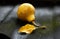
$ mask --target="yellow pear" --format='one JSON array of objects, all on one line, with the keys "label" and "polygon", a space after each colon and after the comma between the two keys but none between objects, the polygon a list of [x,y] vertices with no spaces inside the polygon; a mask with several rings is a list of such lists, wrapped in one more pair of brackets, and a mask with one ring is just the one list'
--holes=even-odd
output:
[{"label": "yellow pear", "polygon": [[30,22],[36,19],[35,18],[34,12],[35,14],[35,9],[33,5],[29,3],[25,3],[21,4],[18,8],[17,14],[19,19]]},{"label": "yellow pear", "polygon": [[31,34],[36,28],[35,26],[30,24],[27,24],[19,28],[18,32],[21,33]]},{"label": "yellow pear", "polygon": [[23,33],[30,34],[35,30],[39,30],[48,28],[45,26],[41,26],[37,27],[31,24],[27,24],[23,26],[18,29],[18,33]]}]

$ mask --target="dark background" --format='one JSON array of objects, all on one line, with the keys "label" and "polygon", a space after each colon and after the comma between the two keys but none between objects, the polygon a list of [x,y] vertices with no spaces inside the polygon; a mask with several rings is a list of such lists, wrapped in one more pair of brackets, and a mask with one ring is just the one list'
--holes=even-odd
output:
[{"label": "dark background", "polygon": [[58,5],[59,7],[60,3],[60,0],[0,0],[0,5],[15,5],[27,2],[27,3],[31,3],[32,4],[36,7],[38,7],[45,6],[43,7],[47,6],[46,7],[48,6],[51,7],[49,6],[54,6]]}]

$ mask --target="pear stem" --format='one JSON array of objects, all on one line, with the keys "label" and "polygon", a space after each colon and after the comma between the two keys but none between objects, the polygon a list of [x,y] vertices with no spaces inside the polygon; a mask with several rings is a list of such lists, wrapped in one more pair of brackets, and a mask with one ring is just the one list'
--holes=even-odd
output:
[{"label": "pear stem", "polygon": [[33,22],[31,23],[37,27],[41,26],[37,24],[36,23],[35,21],[31,21]]},{"label": "pear stem", "polygon": [[39,28],[46,29],[46,26],[42,26],[35,23],[37,22],[33,21],[32,20],[33,25],[35,25],[37,30]]}]

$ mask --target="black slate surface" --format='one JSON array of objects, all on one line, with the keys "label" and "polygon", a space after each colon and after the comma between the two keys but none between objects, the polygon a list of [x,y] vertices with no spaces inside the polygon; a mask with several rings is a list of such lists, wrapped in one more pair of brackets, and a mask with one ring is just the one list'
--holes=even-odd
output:
[{"label": "black slate surface", "polygon": [[[24,21],[18,20],[16,12],[17,12],[18,5],[15,6],[0,6],[1,9],[0,9],[0,33],[6,34],[5,35],[7,35],[9,37],[14,39],[60,39],[59,35],[60,36],[60,33],[59,32],[60,32],[60,27],[58,28],[57,27],[55,29],[52,29],[52,28],[48,28],[49,31],[51,30],[54,30],[46,34],[42,34],[36,31],[30,35],[21,35],[21,34],[17,33],[18,28],[19,29],[19,27],[21,27],[23,25],[27,24],[27,22],[23,22]],[[54,19],[56,22],[55,23],[57,22],[58,24],[54,26],[60,26],[60,19],[59,19],[60,18],[60,7],[57,6],[53,8],[43,7],[42,8],[36,8],[35,16],[36,16],[36,22],[37,24],[46,25],[46,26],[53,26],[53,23],[52,23]],[[56,18],[53,19],[53,16],[55,16]],[[57,11],[57,10],[59,10]],[[56,19],[56,20],[55,19]],[[46,22],[46,23],[45,23]],[[42,32],[43,32],[43,31]]]}]

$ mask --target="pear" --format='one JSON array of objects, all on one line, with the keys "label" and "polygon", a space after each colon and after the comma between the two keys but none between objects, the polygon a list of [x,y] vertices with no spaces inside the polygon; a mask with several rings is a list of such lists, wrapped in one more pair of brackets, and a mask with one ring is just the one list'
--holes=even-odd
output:
[{"label": "pear", "polygon": [[44,30],[48,28],[45,26],[43,26],[37,27],[31,24],[27,24],[19,28],[18,33],[26,34],[30,34],[35,30],[39,31],[40,33],[42,28]]},{"label": "pear", "polygon": [[30,24],[27,24],[19,28],[18,33],[23,33],[30,34],[37,28],[35,26]]},{"label": "pear", "polygon": [[34,19],[35,21],[35,14],[34,16],[35,12],[35,9],[33,5],[29,3],[24,3],[20,5],[19,6],[17,12],[17,14],[18,18],[25,21],[32,22]]}]

